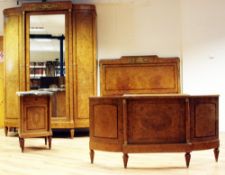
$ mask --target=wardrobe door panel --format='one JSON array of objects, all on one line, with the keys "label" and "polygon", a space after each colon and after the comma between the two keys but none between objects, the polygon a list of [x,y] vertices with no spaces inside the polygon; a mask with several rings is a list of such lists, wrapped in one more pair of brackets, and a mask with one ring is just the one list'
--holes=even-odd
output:
[{"label": "wardrobe door panel", "polygon": [[[0,60],[0,127],[4,126],[3,125],[4,107],[4,91],[3,93],[4,87],[4,74],[3,69],[4,71],[3,65],[3,61]],[[0,54],[4,53],[3,52],[3,36],[0,36]]]},{"label": "wardrobe door panel", "polygon": [[19,101],[17,95],[16,97],[16,92],[20,90],[20,75],[21,71],[20,70],[21,65],[20,58],[21,60],[20,53],[20,49],[21,25],[21,17],[20,13],[15,10],[15,11],[11,10],[13,11],[5,11],[5,27],[4,31],[5,51],[4,49],[5,55],[4,61],[5,69],[5,122],[5,126],[6,128],[11,127],[17,127],[18,125],[19,111]]},{"label": "wardrobe door panel", "polygon": [[[74,28],[73,30],[74,38],[73,42],[74,46],[74,60],[75,64],[74,75],[75,90],[74,92],[76,109],[75,114],[75,127],[89,127],[89,96],[96,95],[96,57],[95,44],[96,40],[95,23],[95,9],[85,9],[84,6],[76,6],[73,15],[73,20]],[[93,6],[88,6],[91,7]]]}]

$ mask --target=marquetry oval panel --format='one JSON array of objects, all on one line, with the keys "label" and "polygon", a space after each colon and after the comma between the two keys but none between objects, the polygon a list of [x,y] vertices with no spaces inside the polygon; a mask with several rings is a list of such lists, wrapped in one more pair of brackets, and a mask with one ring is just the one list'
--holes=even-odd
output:
[{"label": "marquetry oval panel", "polygon": [[45,129],[47,128],[47,114],[48,114],[46,110],[48,109],[44,106],[26,106],[25,109],[25,120],[27,120],[26,125],[26,130],[35,130],[40,129],[38,130]]},{"label": "marquetry oval panel", "polygon": [[209,97],[211,98],[203,97],[193,97],[191,100],[191,135],[192,139],[196,140],[205,140],[218,137],[218,97]]},{"label": "marquetry oval panel", "polygon": [[131,143],[180,143],[185,141],[185,103],[183,99],[173,99],[169,100],[163,99],[153,99],[146,100],[142,99],[138,100],[129,100],[128,103],[128,117],[127,115],[128,121],[128,142]]},{"label": "marquetry oval panel", "polygon": [[115,139],[118,138],[118,110],[116,105],[110,105],[104,104],[100,105],[100,104],[94,106],[94,114],[93,118],[94,122],[94,137],[99,137]]}]

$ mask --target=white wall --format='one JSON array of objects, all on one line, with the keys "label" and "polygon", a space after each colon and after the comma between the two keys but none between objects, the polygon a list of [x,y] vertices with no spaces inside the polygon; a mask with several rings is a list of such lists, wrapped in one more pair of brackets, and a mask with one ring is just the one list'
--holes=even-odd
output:
[{"label": "white wall", "polygon": [[[111,58],[113,57],[118,58],[123,55],[136,55],[157,54],[160,56],[181,56],[180,48],[181,44],[180,35],[180,9],[179,0],[141,0],[137,1],[131,0],[122,0],[123,2],[111,0],[87,0],[86,3],[94,3],[96,4],[98,19],[98,50],[99,58]],[[10,7],[16,7],[16,0],[0,0],[0,10]],[[1,20],[0,34],[2,34],[3,18],[1,13]],[[74,0],[74,2],[82,2],[78,0]]]},{"label": "white wall", "polygon": [[[98,59],[117,58],[127,55],[156,55],[164,57],[169,56],[181,56],[181,42],[180,7],[179,0],[172,0],[168,1],[162,0],[141,0],[137,1],[132,1],[132,3],[125,3],[128,1],[121,3],[96,3],[97,12],[98,50]],[[98,96],[100,93],[100,89],[98,89]],[[98,87],[100,87],[100,82],[98,82]]]},{"label": "white wall", "polygon": [[168,1],[162,0],[140,0],[132,3],[117,3],[111,4],[107,3],[102,3],[96,4],[97,10],[98,20],[98,58],[118,58],[124,55],[143,55],[156,54],[160,56],[181,56],[180,47],[181,43],[180,36],[180,11],[179,0],[172,0]]},{"label": "white wall", "polygon": [[16,0],[0,0],[0,35],[3,35],[3,26],[4,22],[3,17],[3,10],[6,8],[16,7],[17,5]]},{"label": "white wall", "polygon": [[196,94],[220,94],[220,130],[225,132],[225,80],[224,76],[225,70],[225,6],[225,0],[182,0],[182,23],[183,55],[183,89],[185,93]]}]

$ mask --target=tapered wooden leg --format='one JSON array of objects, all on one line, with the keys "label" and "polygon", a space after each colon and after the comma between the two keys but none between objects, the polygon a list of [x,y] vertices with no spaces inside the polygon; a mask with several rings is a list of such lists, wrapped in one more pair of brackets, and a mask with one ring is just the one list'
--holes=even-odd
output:
[{"label": "tapered wooden leg", "polygon": [[22,152],[24,152],[24,138],[20,138],[19,136],[19,142],[21,149]]},{"label": "tapered wooden leg", "polygon": [[189,166],[190,161],[191,157],[191,156],[190,152],[186,152],[185,156],[186,164],[187,169]]},{"label": "tapered wooden leg", "polygon": [[72,140],[74,138],[74,134],[75,130],[74,129],[70,129],[70,136]]},{"label": "tapered wooden leg", "polygon": [[9,135],[8,134],[8,127],[6,127],[4,128],[5,136]]},{"label": "tapered wooden leg", "polygon": [[90,156],[91,162],[93,165],[94,159],[94,150],[92,149],[90,149]]},{"label": "tapered wooden leg", "polygon": [[45,145],[47,145],[47,137],[43,138],[45,139]]},{"label": "tapered wooden leg", "polygon": [[124,168],[127,168],[128,159],[129,157],[127,153],[123,153],[123,158]]},{"label": "tapered wooden leg", "polygon": [[48,141],[49,149],[51,149],[52,141],[52,137],[50,136],[48,136]]},{"label": "tapered wooden leg", "polygon": [[214,151],[214,155],[216,162],[218,162],[219,152],[219,148],[215,148]]}]

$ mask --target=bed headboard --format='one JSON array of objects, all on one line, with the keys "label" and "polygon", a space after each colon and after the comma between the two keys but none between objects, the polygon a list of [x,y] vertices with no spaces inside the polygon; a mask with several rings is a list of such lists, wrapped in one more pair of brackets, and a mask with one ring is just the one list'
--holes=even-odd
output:
[{"label": "bed headboard", "polygon": [[128,94],[163,94],[180,93],[180,62],[179,58],[161,58],[155,55],[149,56],[124,56],[119,59],[106,59],[100,60],[100,90],[101,96],[108,96]]}]

